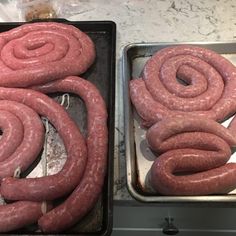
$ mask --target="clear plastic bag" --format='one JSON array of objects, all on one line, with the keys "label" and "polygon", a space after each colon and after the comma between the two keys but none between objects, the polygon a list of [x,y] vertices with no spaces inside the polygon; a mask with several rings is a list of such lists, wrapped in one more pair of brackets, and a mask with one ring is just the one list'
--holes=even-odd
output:
[{"label": "clear plastic bag", "polygon": [[21,14],[21,18],[24,20],[29,21],[36,19],[53,18],[68,18],[73,15],[80,14],[84,12],[93,10],[95,8],[100,6],[100,4],[105,4],[107,0],[98,0],[100,1],[92,0],[18,0],[18,4],[17,5],[20,10]]},{"label": "clear plastic bag", "polygon": [[91,8],[91,4],[90,1],[86,0],[65,0],[67,1],[60,0],[56,1],[56,0],[54,2],[54,6],[57,11],[57,13],[58,17],[63,18],[67,18],[73,15],[75,15],[88,10]]},{"label": "clear plastic bag", "polygon": [[54,8],[53,1],[49,0],[18,0],[17,5],[18,9],[20,9],[22,19],[26,21],[31,21],[35,19],[55,18],[57,17],[56,11]]}]

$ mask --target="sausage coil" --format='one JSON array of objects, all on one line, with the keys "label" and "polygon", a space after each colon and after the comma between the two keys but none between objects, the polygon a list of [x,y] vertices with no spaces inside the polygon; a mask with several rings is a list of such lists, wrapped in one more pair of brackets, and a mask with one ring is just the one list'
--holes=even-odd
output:
[{"label": "sausage coil", "polygon": [[70,25],[52,22],[45,22],[41,23],[26,24],[0,34],[0,50],[1,54],[0,59],[0,67],[1,71],[0,78],[0,86],[9,87],[25,87],[42,84],[50,81],[70,75],[78,75],[85,72],[92,64],[95,58],[95,50],[94,45],[90,38],[84,33],[75,27]]},{"label": "sausage coil", "polygon": [[151,168],[150,181],[155,190],[166,195],[204,195],[216,193],[226,193],[236,188],[236,163],[230,163],[226,164],[231,155],[231,148],[236,146],[236,138],[232,132],[211,119],[199,118],[188,116],[179,118],[168,118],[153,125],[147,132],[147,139],[151,149],[161,154],[154,162]]},{"label": "sausage coil", "polygon": [[184,46],[178,46],[165,48],[159,51],[148,60],[145,66],[140,79],[134,79],[130,81],[130,94],[131,100],[135,107],[138,113],[144,121],[144,126],[150,126],[166,117],[187,115],[192,114],[202,117],[206,117],[218,121],[222,121],[226,118],[234,113],[236,109],[236,97],[235,93],[236,85],[236,68],[226,59],[220,55],[208,49],[193,46],[182,45]]}]

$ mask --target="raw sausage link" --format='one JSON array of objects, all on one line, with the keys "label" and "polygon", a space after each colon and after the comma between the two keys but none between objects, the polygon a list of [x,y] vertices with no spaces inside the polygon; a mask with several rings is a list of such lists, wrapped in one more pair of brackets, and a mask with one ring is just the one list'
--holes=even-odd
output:
[{"label": "raw sausage link", "polygon": [[[147,132],[146,137],[149,144],[152,149],[164,152],[173,148],[172,144],[169,148],[167,141],[173,136],[175,139],[175,135],[180,134],[184,132],[202,132],[214,134],[223,139],[231,146],[236,146],[236,139],[232,132],[220,124],[209,119],[198,118],[191,116],[184,116],[186,117],[167,118],[161,122],[158,122],[150,128]],[[177,139],[174,140],[176,141],[175,145],[179,144]],[[192,138],[190,142],[194,140]],[[180,148],[177,145],[176,148]],[[185,140],[188,141],[190,140]]]},{"label": "raw sausage link", "polygon": [[[76,125],[71,119],[63,107],[56,103],[54,100],[43,94],[29,89],[18,89],[6,88],[0,87],[0,99],[5,99],[12,100],[23,103],[31,108],[41,115],[47,117],[57,130],[59,133],[64,143],[68,156],[65,164],[61,171],[54,175],[37,178],[18,179],[7,177],[2,180],[1,187],[1,194],[5,199],[14,200],[30,200],[34,201],[51,200],[65,195],[72,191],[80,182],[86,165],[87,155],[87,151],[85,142],[79,130]],[[30,131],[33,132],[34,128]]]},{"label": "raw sausage link", "polygon": [[24,131],[23,126],[19,118],[13,114],[7,111],[1,110],[0,111],[0,129],[2,133],[0,141],[0,148],[1,146],[0,153],[0,162],[8,158],[20,144],[22,141],[24,135],[23,133]]},{"label": "raw sausage link", "polygon": [[[142,119],[142,125],[149,127],[157,122],[162,120],[165,116],[165,118],[170,117],[178,117],[187,116],[186,112],[178,111],[171,111],[163,105],[161,103],[157,103],[153,98],[150,93],[146,88],[145,83],[142,79],[135,79],[130,82],[130,95],[133,105],[134,103],[135,108],[139,115]],[[215,113],[214,113],[210,110],[208,111],[199,111],[191,112],[192,115],[196,115],[200,117],[204,117],[209,116],[213,119],[215,119]]]},{"label": "raw sausage link", "polygon": [[[233,114],[236,109],[236,96],[234,92],[236,85],[236,68],[228,60],[216,53],[208,49],[187,45],[179,46],[165,48],[159,51],[148,60],[141,75],[144,82],[143,84],[138,80],[134,79],[130,81],[130,93],[131,99],[137,111],[144,120],[144,124],[149,126],[160,120],[164,117],[178,115],[183,113],[188,114],[194,112],[194,114],[207,117],[218,121],[222,121],[228,116]],[[180,84],[175,78],[178,77],[190,85],[188,86]],[[207,82],[207,90],[202,81],[204,76]],[[137,98],[141,94],[145,94],[145,97]],[[192,73],[193,78],[189,78]],[[152,106],[148,105],[151,101]],[[194,84],[197,84],[196,90]],[[147,98],[149,102],[144,101]],[[198,85],[198,77],[200,79]]]},{"label": "raw sausage link", "polygon": [[88,114],[87,117],[87,125],[88,123],[87,134],[88,160],[84,175],[82,180],[77,187],[64,203],[54,209],[40,218],[39,225],[43,232],[58,232],[67,229],[82,218],[94,205],[98,199],[102,190],[104,179],[106,173],[107,159],[108,132],[107,127],[107,116],[106,107],[104,101],[96,87],[89,82],[81,78],[73,76],[71,76],[61,80],[36,88],[44,93],[57,92],[57,91],[64,92],[70,92],[79,95],[85,102]]},{"label": "raw sausage link", "polygon": [[23,227],[37,222],[38,218],[40,218],[43,214],[42,203],[38,202],[20,201],[5,205],[0,205],[0,233],[12,231]]},{"label": "raw sausage link", "polygon": [[6,32],[0,34],[0,53],[1,51],[0,66],[1,71],[0,78],[0,86],[9,87],[25,87],[44,83],[70,75],[77,75],[86,71],[88,67],[92,64],[95,58],[95,51],[94,44],[88,36],[75,27],[70,25],[52,22],[46,22],[42,23],[37,23],[25,24]]},{"label": "raw sausage link", "polygon": [[[180,118],[168,118],[159,122],[150,128],[147,133],[148,142],[151,148],[155,151],[162,153],[154,162],[151,169],[150,181],[154,189],[159,192],[166,195],[203,195],[217,193],[225,193],[233,190],[236,186],[236,163],[230,163],[226,164],[231,155],[231,151],[230,147],[236,147],[236,140],[231,131],[225,128],[213,120],[198,118],[189,116]],[[175,174],[179,172],[191,172],[191,174],[183,175]]]},{"label": "raw sausage link", "polygon": [[[15,127],[18,129],[20,130],[10,135],[13,136],[13,140],[9,143],[13,146],[11,146],[7,157],[0,161],[0,177],[1,179],[7,176],[13,176],[15,170],[18,168],[22,171],[25,171],[33,162],[38,156],[42,148],[44,140],[44,129],[41,120],[36,112],[23,104],[14,101],[0,100],[0,106],[1,114],[4,114],[4,111],[7,111],[14,115],[19,119],[21,123],[20,127]],[[14,142],[21,136],[20,129],[22,129],[23,125],[23,135],[21,141],[18,146],[14,147]],[[18,126],[16,122],[11,124],[15,126]],[[6,119],[10,121],[8,116]],[[4,129],[3,131],[3,137],[4,135]],[[4,150],[4,147],[1,148]]]}]

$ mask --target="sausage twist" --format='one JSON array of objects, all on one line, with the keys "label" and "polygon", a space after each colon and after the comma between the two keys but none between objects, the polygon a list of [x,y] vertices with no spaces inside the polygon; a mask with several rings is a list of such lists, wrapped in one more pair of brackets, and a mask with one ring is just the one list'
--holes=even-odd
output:
[{"label": "sausage twist", "polygon": [[[231,147],[236,147],[236,139],[230,130],[222,126],[213,120],[187,116],[179,118],[167,118],[157,123],[150,128],[147,133],[147,139],[151,149],[162,154],[154,161],[151,170],[150,180],[154,189],[160,193],[167,195],[203,195],[217,193],[226,193],[236,188],[236,163],[230,163],[226,164],[231,155]],[[178,173],[181,171],[182,175]]]}]

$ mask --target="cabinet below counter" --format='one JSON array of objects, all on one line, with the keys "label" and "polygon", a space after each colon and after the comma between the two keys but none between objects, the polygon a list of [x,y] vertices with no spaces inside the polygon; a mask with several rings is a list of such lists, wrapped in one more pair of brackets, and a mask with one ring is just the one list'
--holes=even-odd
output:
[{"label": "cabinet below counter", "polygon": [[114,201],[113,231],[112,236],[139,236],[144,235],[149,236],[168,235],[168,233],[172,235],[189,235],[193,236],[210,235],[236,235],[236,226],[235,222],[236,214],[236,206],[228,207],[187,206],[169,206],[169,207],[158,205],[156,206],[152,204],[142,204],[132,201],[121,202],[119,201]]}]

